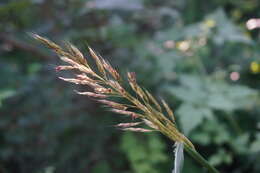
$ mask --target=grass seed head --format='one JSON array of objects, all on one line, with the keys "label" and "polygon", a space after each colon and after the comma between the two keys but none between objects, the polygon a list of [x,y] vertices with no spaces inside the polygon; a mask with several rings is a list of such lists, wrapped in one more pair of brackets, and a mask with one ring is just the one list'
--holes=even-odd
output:
[{"label": "grass seed head", "polygon": [[[131,72],[127,73],[128,83],[132,88],[135,93],[132,95],[124,88],[121,81],[122,79],[120,75],[109,63],[96,53],[89,47],[89,51],[91,56],[95,61],[98,68],[98,73],[95,72],[92,67],[89,66],[83,54],[74,46],[70,44],[66,45],[67,49],[64,49],[51,41],[35,34],[32,36],[56,52],[62,61],[68,63],[68,66],[58,66],[55,70],[67,70],[76,69],[74,72],[76,76],[75,78],[66,78],[60,77],[60,79],[77,84],[86,85],[92,88],[94,92],[76,92],[81,95],[85,95],[97,99],[102,104],[109,106],[113,112],[129,116],[133,119],[140,119],[149,127],[153,130],[142,128],[134,128],[135,125],[139,125],[139,123],[121,123],[116,126],[124,128],[123,130],[139,132],[144,132],[159,131],[171,139],[178,142],[182,142],[187,146],[194,148],[193,144],[178,130],[175,124],[175,118],[172,111],[166,102],[162,99],[162,104],[169,116],[165,116],[159,103],[148,91],[140,87],[137,83],[135,73]],[[130,103],[128,105],[107,100],[112,97],[118,97],[123,99]],[[128,108],[135,109],[132,111],[127,111]]]}]

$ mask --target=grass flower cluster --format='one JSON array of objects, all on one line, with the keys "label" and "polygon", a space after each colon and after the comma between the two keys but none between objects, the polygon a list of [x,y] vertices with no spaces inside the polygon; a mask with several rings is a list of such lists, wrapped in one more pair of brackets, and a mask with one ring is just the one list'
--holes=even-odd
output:
[{"label": "grass flower cluster", "polygon": [[[127,116],[131,117],[130,118],[128,123],[120,123],[115,126],[123,130],[139,132],[148,132],[157,131],[168,137],[174,142],[183,143],[185,150],[196,160],[203,166],[207,168],[210,172],[217,173],[218,171],[213,167],[196,151],[194,146],[177,128],[173,112],[165,101],[163,100],[158,101],[149,91],[139,86],[137,82],[135,72],[127,72],[127,82],[133,91],[128,92],[123,84],[123,77],[109,63],[89,47],[89,52],[96,65],[98,70],[94,70],[80,51],[74,46],[70,44],[65,44],[65,48],[63,48],[51,41],[38,35],[34,34],[33,37],[46,45],[55,52],[66,65],[61,65],[56,67],[56,71],[65,70],[73,70],[74,78],[66,78],[60,77],[62,80],[76,84],[88,86],[92,90],[90,91],[76,92],[81,95],[85,95],[94,99],[101,104],[106,105],[113,112]],[[117,101],[112,98],[122,98],[119,100],[124,100],[124,103]]]}]

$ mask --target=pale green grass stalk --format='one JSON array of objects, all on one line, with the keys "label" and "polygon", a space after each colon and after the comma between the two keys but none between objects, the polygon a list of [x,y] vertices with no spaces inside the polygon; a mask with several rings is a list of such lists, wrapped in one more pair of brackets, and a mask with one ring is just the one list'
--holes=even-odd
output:
[{"label": "pale green grass stalk", "polygon": [[[187,153],[197,161],[211,173],[218,173],[218,171],[207,162],[196,150],[194,146],[177,128],[174,115],[167,103],[161,99],[161,103],[156,100],[149,91],[139,86],[136,81],[135,73],[131,72],[127,73],[128,83],[131,87],[134,93],[132,96],[123,85],[121,76],[108,62],[98,55],[89,47],[89,52],[96,64],[98,71],[93,70],[87,60],[79,50],[74,46],[67,43],[65,48],[63,48],[51,41],[35,34],[32,36],[46,45],[56,53],[67,65],[56,66],[56,70],[73,70],[75,77],[71,78],[66,78],[60,77],[62,80],[73,83],[82,85],[86,85],[93,89],[91,91],[77,92],[79,94],[88,96],[111,108],[111,111],[127,116],[131,117],[132,121],[128,123],[122,123],[115,125],[123,130],[139,132],[148,132],[157,131],[166,136],[174,142],[180,142],[184,144],[184,148]],[[121,98],[128,102],[128,105],[110,100],[114,97]],[[138,127],[138,126],[145,123],[146,127]],[[137,122],[133,122],[133,120],[138,120]],[[129,111],[129,109],[133,110],[135,111]]]}]

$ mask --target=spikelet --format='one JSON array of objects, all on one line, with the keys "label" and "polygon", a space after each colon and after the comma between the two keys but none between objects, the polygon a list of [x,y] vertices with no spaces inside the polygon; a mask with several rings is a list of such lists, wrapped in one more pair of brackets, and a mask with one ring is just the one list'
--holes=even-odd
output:
[{"label": "spikelet", "polygon": [[118,103],[108,100],[107,100],[101,99],[103,100],[99,100],[97,101],[103,104],[107,105],[115,109],[122,110],[123,110],[123,111],[127,109],[127,107],[122,104]]},{"label": "spikelet", "polygon": [[175,120],[174,115],[172,111],[166,102],[162,99],[161,98],[162,103],[165,108],[167,112],[169,117],[173,120],[174,123]]},{"label": "spikelet", "polygon": [[103,63],[102,61],[104,67],[112,76],[115,80],[120,82],[121,80],[121,78],[119,74],[110,64],[110,63],[104,60],[103,59]]},{"label": "spikelet", "polygon": [[95,61],[99,71],[100,71],[102,75],[106,78],[106,72],[103,64],[102,63],[103,59],[100,59],[102,58],[98,56],[94,51],[95,50],[93,50],[89,47],[88,46],[89,52],[91,55],[91,56]]},{"label": "spikelet", "polygon": [[153,130],[146,129],[142,128],[135,128],[129,127],[131,128],[123,128],[122,130],[128,131],[139,132],[145,133],[149,132],[153,132]]},{"label": "spikelet", "polygon": [[162,112],[161,106],[159,104],[153,96],[146,90],[145,89],[146,94],[148,97],[150,102],[154,104],[159,112]]},{"label": "spikelet", "polygon": [[65,45],[71,56],[70,56],[71,58],[76,60],[81,63],[81,64],[89,66],[88,65],[88,64],[82,53],[77,49],[79,48],[77,48],[73,45],[69,43],[65,44]]},{"label": "spikelet", "polygon": [[106,95],[102,94],[98,94],[91,92],[82,92],[74,91],[78,94],[81,95],[85,95],[90,97],[103,99],[109,97]]},{"label": "spikelet", "polygon": [[143,122],[148,126],[152,128],[152,129],[159,130],[157,126],[156,126],[150,121],[146,119],[144,119]]},{"label": "spikelet", "polygon": [[142,123],[143,122],[136,122],[132,123],[120,123],[114,126],[116,127],[127,128],[131,127],[136,126]]},{"label": "spikelet", "polygon": [[63,70],[71,70],[76,68],[72,66],[64,66],[60,65],[62,66],[57,66],[55,69],[57,72]]}]

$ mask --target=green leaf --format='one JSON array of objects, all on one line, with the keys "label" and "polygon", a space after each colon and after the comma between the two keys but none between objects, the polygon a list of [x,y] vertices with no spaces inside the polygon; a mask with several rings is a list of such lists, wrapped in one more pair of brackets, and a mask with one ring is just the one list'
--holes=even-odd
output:
[{"label": "green leaf", "polygon": [[204,105],[207,98],[207,92],[205,92],[204,85],[203,86],[204,82],[197,76],[191,75],[180,75],[179,78],[181,85],[182,86],[170,86],[165,89],[169,91],[169,92],[179,99],[184,102],[188,102],[189,103],[199,105],[197,104]]},{"label": "green leaf", "polygon": [[216,22],[217,31],[216,34],[213,35],[213,39],[215,43],[219,44],[223,44],[225,41],[238,42],[249,44],[252,43],[250,39],[244,34],[243,33],[241,29],[235,25],[232,21],[228,19],[223,9],[221,8],[219,8],[213,13],[206,17],[206,21],[208,19],[212,20]]},{"label": "green leaf", "polygon": [[249,135],[250,134],[246,133],[242,135],[241,135],[235,139],[231,140],[231,144],[233,147],[233,148],[237,153],[244,154],[248,152],[248,145],[249,139]]},{"label": "green leaf", "polygon": [[223,93],[215,93],[210,95],[209,94],[209,99],[207,103],[209,107],[210,107],[217,110],[231,111],[235,109],[235,105],[234,104],[227,96],[223,95],[221,94]]},{"label": "green leaf", "polygon": [[250,152],[255,153],[256,152],[260,152],[260,133],[258,133],[256,138],[255,141],[254,140],[250,147]]},{"label": "green leaf", "polygon": [[260,139],[255,140],[251,145],[250,148],[250,152],[255,153],[256,152],[260,152]]},{"label": "green leaf", "polygon": [[216,154],[212,155],[209,159],[209,161],[213,166],[217,166],[223,163],[230,164],[232,162],[232,158],[231,154],[224,150],[225,149],[220,149]]},{"label": "green leaf", "polygon": [[5,90],[1,90],[0,93],[0,108],[2,104],[2,102],[3,100],[13,96],[15,93],[15,91],[13,90],[7,89]]},{"label": "green leaf", "polygon": [[202,145],[209,145],[211,141],[209,134],[205,133],[194,133],[192,137],[193,141],[197,142]]},{"label": "green leaf", "polygon": [[181,105],[177,111],[177,113],[179,117],[180,123],[182,127],[185,134],[187,135],[194,129],[201,124],[204,118],[208,119],[212,119],[213,117],[213,112],[209,109],[202,107],[196,107],[191,104],[185,103]]}]

